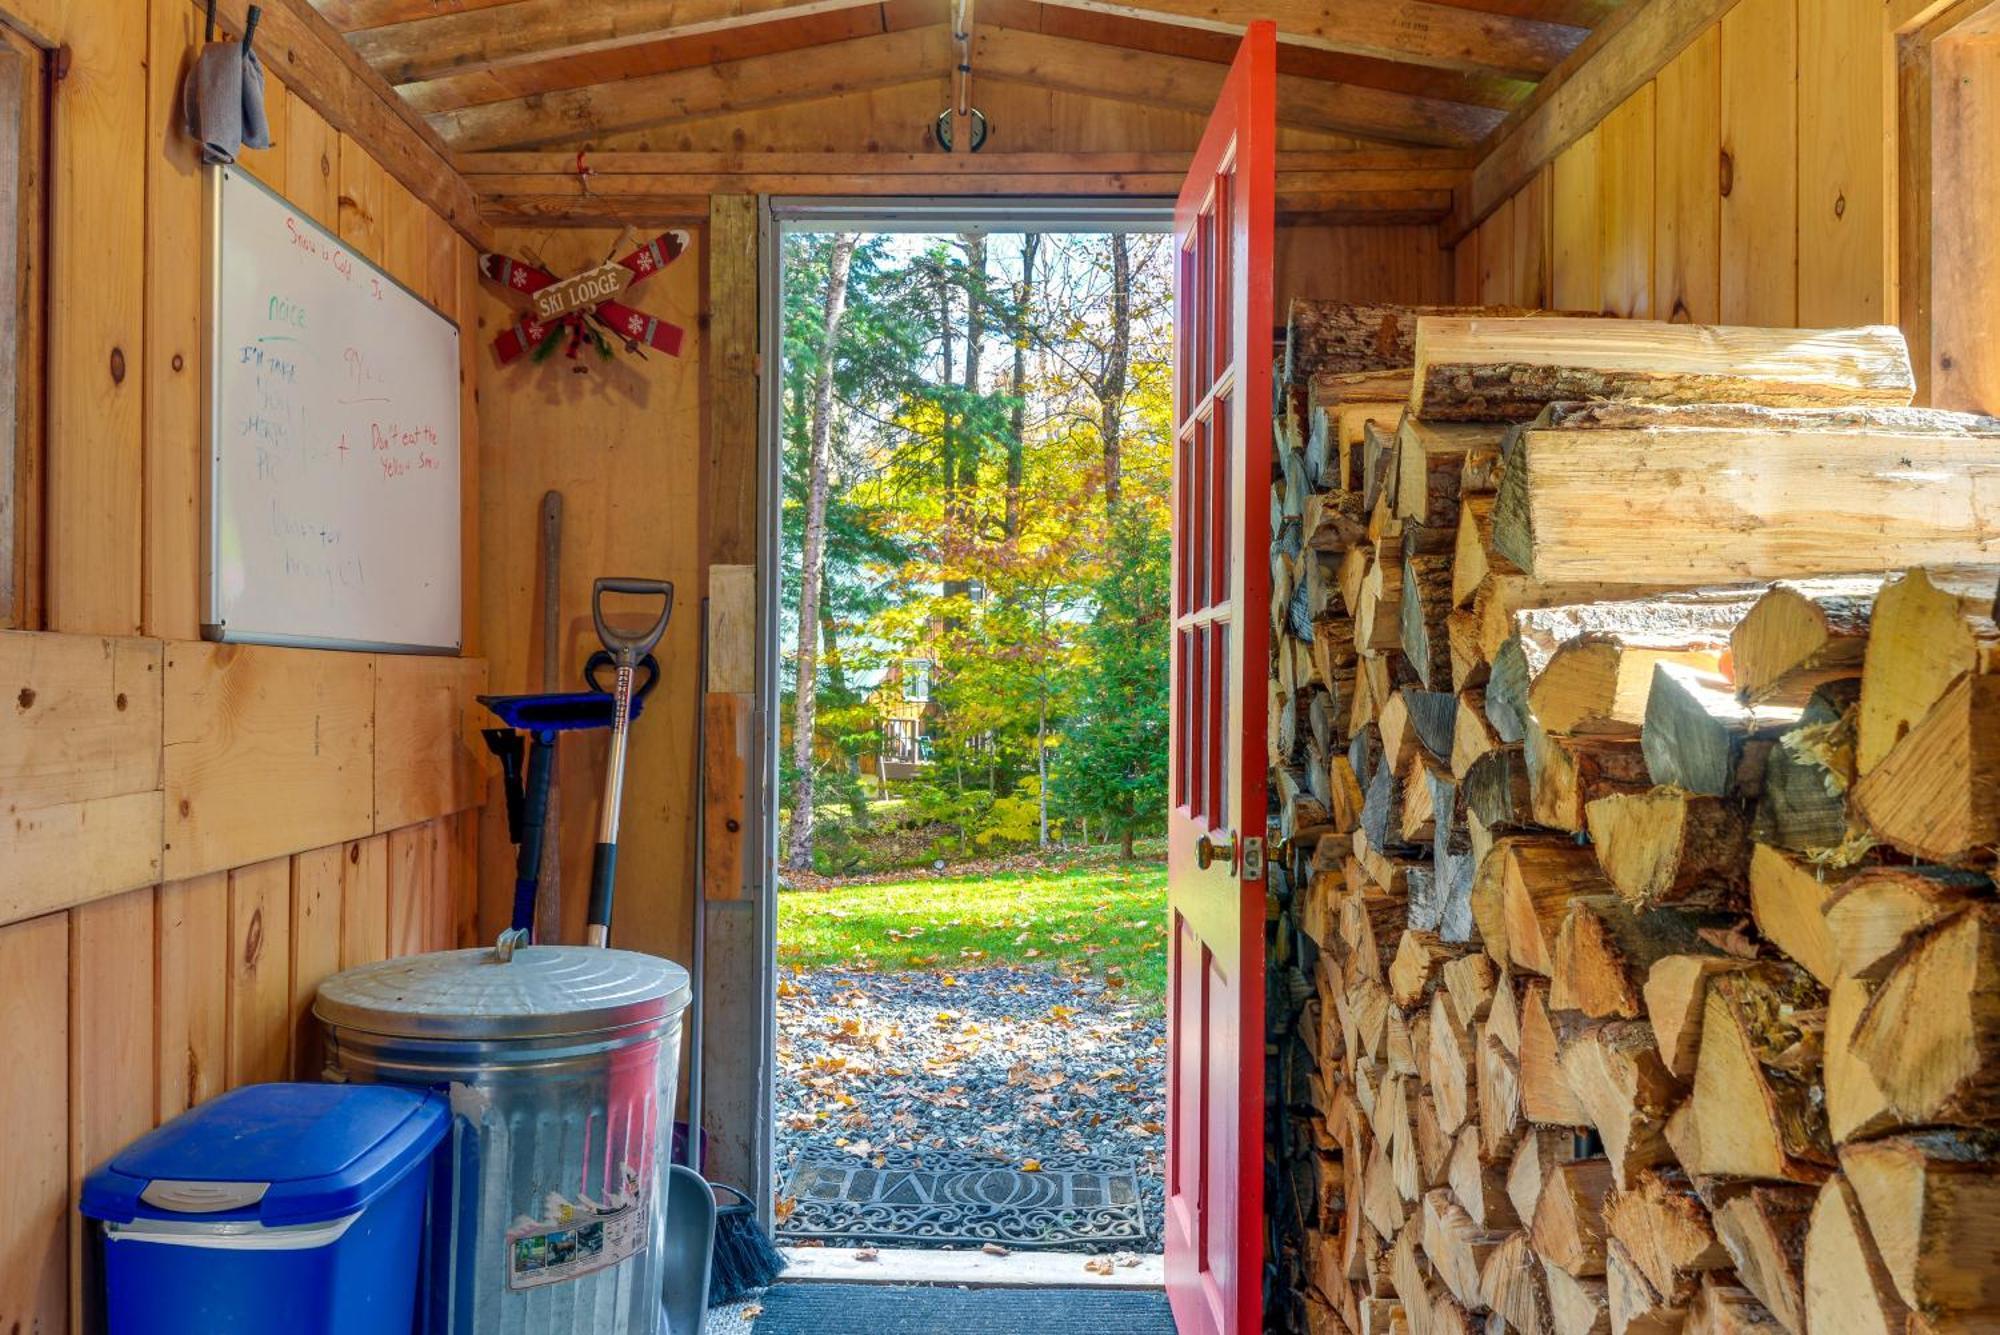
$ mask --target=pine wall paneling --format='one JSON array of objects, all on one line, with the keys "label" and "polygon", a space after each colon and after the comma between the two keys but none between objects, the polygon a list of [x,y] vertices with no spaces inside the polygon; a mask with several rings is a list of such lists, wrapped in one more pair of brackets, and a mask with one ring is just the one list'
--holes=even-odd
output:
[{"label": "pine wall paneling", "polygon": [[[49,288],[63,295],[20,343],[29,429],[16,475],[44,504],[21,515],[0,574],[10,593],[0,612],[0,867],[0,1115],[0,1331],[80,1332],[94,1315],[95,1253],[71,1207],[79,1181],[132,1136],[237,1082],[311,1074],[317,1058],[306,1013],[315,983],[336,968],[389,954],[389,904],[415,900],[418,915],[394,948],[432,949],[469,939],[473,843],[485,778],[465,714],[484,677],[481,662],[205,645],[199,642],[203,176],[176,130],[180,75],[200,31],[201,7],[178,0],[82,5],[59,0],[0,0],[15,27],[6,40],[68,49],[68,75],[52,87],[26,79],[32,144],[47,95],[49,155],[35,193],[46,193]],[[245,155],[245,167],[462,323],[471,320],[470,192],[385,97],[323,42],[300,5],[266,6],[274,149]],[[477,520],[474,359],[469,338],[462,395],[467,517]],[[423,854],[400,869],[387,857],[392,837]],[[467,608],[479,607],[477,560],[464,570]],[[31,318],[43,309],[34,285],[20,307]],[[223,0],[225,23],[241,20],[242,0]],[[28,278],[39,286],[45,266],[31,252]],[[11,200],[32,218],[42,200]]]}]

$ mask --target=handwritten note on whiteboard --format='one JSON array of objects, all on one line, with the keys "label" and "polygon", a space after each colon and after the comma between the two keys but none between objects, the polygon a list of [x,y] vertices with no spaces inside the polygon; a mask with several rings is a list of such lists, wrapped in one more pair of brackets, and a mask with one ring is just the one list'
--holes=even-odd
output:
[{"label": "handwritten note on whiteboard", "polygon": [[461,647],[460,550],[459,332],[454,324],[255,180],[234,168],[215,168],[211,207],[210,434],[204,634],[214,640],[453,653]]}]

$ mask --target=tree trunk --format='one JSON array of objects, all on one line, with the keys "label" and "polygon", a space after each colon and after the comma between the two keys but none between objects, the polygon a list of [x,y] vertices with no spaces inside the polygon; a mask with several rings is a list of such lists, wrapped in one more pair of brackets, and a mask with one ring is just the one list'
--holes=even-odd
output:
[{"label": "tree trunk", "polygon": [[1022,236],[1021,279],[1017,289],[1013,331],[1013,360],[1010,388],[1013,399],[1008,447],[1004,529],[1008,538],[1018,537],[1020,520],[1020,490],[1022,485],[1026,422],[1026,375],[1036,263],[1040,237],[1033,232]]},{"label": "tree trunk", "polygon": [[1130,287],[1131,273],[1129,239],[1125,234],[1112,234],[1110,241],[1113,275],[1111,298],[1112,330],[1104,372],[1099,384],[1100,430],[1105,476],[1105,496],[1107,515],[1115,515],[1122,496],[1122,416],[1129,385],[1131,318]]},{"label": "tree trunk", "polygon": [[815,370],[809,437],[807,507],[802,558],[794,722],[793,757],[797,771],[786,862],[789,869],[811,871],[814,824],[814,744],[816,717],[817,644],[820,620],[831,425],[834,402],[834,363],[847,300],[848,277],[857,238],[852,234],[840,234],[833,238],[823,319],[823,339]]}]

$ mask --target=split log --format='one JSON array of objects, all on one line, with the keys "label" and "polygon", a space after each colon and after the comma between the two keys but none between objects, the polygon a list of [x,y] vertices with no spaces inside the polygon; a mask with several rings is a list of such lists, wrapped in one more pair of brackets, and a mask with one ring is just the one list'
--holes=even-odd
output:
[{"label": "split log", "polygon": [[1467,455],[1473,449],[1497,449],[1503,429],[1485,424],[1446,424],[1426,422],[1406,413],[1398,427],[1395,496],[1395,514],[1410,523],[1455,531],[1460,508],[1460,478]]},{"label": "split log", "polygon": [[1554,1335],[1612,1335],[1608,1285],[1601,1279],[1573,1277],[1557,1266],[1544,1264],[1543,1269],[1550,1309],[1550,1329]]},{"label": "split log", "polygon": [[1424,685],[1439,692],[1448,689],[1451,679],[1451,658],[1445,622],[1450,610],[1450,556],[1413,554],[1404,557],[1399,614],[1399,645]]},{"label": "split log", "polygon": [[1704,919],[1666,908],[1639,913],[1616,895],[1573,897],[1558,933],[1553,954],[1549,1003],[1554,1010],[1579,1012],[1591,1018],[1641,1019],[1647,1014],[1645,992],[1649,971],[1665,957],[1714,953],[1699,933]]},{"label": "split log", "polygon": [[1644,984],[1645,1013],[1664,1064],[1677,1079],[1691,1080],[1696,1070],[1708,982],[1714,975],[1746,968],[1749,962],[1719,954],[1673,954],[1659,959],[1653,964]]},{"label": "split log", "polygon": [[1522,750],[1529,776],[1532,819],[1540,825],[1575,834],[1586,829],[1588,805],[1602,797],[1648,792],[1653,786],[1638,739],[1627,737],[1552,737],[1530,720]]},{"label": "split log", "polygon": [[1462,1026],[1468,1026],[1488,1018],[1500,984],[1494,964],[1488,955],[1470,952],[1447,961],[1441,972],[1443,983],[1452,1005],[1454,1016]]},{"label": "split log", "polygon": [[1661,645],[1638,642],[1634,637],[1595,633],[1564,642],[1529,688],[1529,705],[1535,719],[1546,732],[1558,735],[1586,734],[1640,737],[1657,667],[1666,662],[1713,672],[1719,666],[1720,650],[1698,645]]},{"label": "split log", "polygon": [[1522,1137],[1510,1165],[1507,1180],[1507,1192],[1511,1204],[1521,1220],[1531,1220],[1539,1201],[1544,1178],[1558,1165],[1577,1157],[1577,1136],[1568,1129],[1533,1128]]},{"label": "split log", "polygon": [[1483,1303],[1502,1318],[1509,1330],[1539,1335],[1550,1330],[1550,1315],[1542,1277],[1527,1231],[1512,1232],[1489,1252],[1482,1267],[1480,1290]]},{"label": "split log", "polygon": [[1854,1035],[1878,986],[1873,982],[1842,977],[1830,985],[1822,1069],[1829,1133],[1837,1145],[1892,1130],[1899,1124],[1869,1066],[1855,1051]]},{"label": "split log", "polygon": [[1853,1033],[1852,1052],[1870,1071],[1891,1114],[1903,1125],[1992,1125],[2000,1122],[2000,958],[2000,905],[1982,903],[1923,931],[1894,962],[1876,990]]},{"label": "split log", "polygon": [[1775,407],[1813,407],[1825,404],[1899,407],[1909,404],[1916,390],[1907,349],[1900,332],[1890,326],[1829,332],[1710,327],[1627,320],[1605,323],[1582,319],[1510,320],[1437,316],[1419,320],[1414,346],[1413,411],[1429,420],[1519,421],[1535,417],[1545,405],[1559,401],[1637,400],[1649,403],[1754,404]]},{"label": "split log", "polygon": [[1529,312],[1507,307],[1414,306],[1383,303],[1361,304],[1331,300],[1296,298],[1287,306],[1284,345],[1278,373],[1280,381],[1301,383],[1327,376],[1387,373],[1406,375],[1415,362],[1415,344],[1419,319],[1427,317],[1488,314],[1496,318]]},{"label": "split log", "polygon": [[1742,886],[1750,848],[1742,811],[1723,800],[1670,788],[1655,788],[1646,793],[1608,796],[1589,803],[1585,818],[1604,876],[1632,903],[1644,905],[1725,900]]},{"label": "split log", "polygon": [[[1494,514],[1494,547],[1526,574],[1544,580],[1630,581],[1670,573],[1689,584],[1800,577],[1904,563],[1974,563],[1991,560],[2000,546],[2000,524],[1977,504],[1975,476],[2000,462],[2000,435],[1968,437],[1869,430],[1847,431],[1542,429],[1526,431],[1508,464]],[[1758,485],[1747,489],[1690,490],[1685,478],[1725,476],[1754,459]],[[1828,497],[1826,505],[1801,505],[1799,496]],[[1634,524],[1633,515],[1660,516],[1659,523]]]},{"label": "split log", "polygon": [[1605,1243],[1604,1202],[1615,1182],[1610,1163],[1602,1159],[1579,1159],[1553,1166],[1544,1176],[1529,1232],[1536,1253],[1544,1260],[1577,1277],[1605,1274]]},{"label": "split log", "polygon": [[1497,497],[1490,495],[1465,495],[1461,476],[1461,496],[1458,521],[1454,539],[1452,574],[1452,606],[1458,609],[1469,609],[1481,585],[1495,572],[1518,575],[1511,563],[1491,552],[1493,512]]},{"label": "split log", "polygon": [[1511,1229],[1519,1226],[1521,1221],[1506,1191],[1507,1161],[1490,1157],[1482,1150],[1479,1127],[1469,1125],[1461,1129],[1454,1145],[1447,1180],[1453,1197],[1481,1230]]},{"label": "split log", "polygon": [[1844,875],[1832,872],[1832,880],[1799,859],[1779,849],[1760,843],[1753,848],[1749,872],[1750,903],[1758,933],[1804,968],[1823,986],[1830,987],[1839,975],[1839,955],[1826,923],[1825,910]]},{"label": "split log", "polygon": [[1743,699],[1754,702],[1803,703],[1821,684],[1860,677],[1874,601],[1885,577],[1871,576],[1781,582],[1772,586],[1731,634],[1731,654],[1735,687]]},{"label": "split log", "polygon": [[1523,642],[1517,637],[1504,641],[1493,656],[1484,695],[1484,708],[1495,735],[1502,744],[1519,744],[1525,741],[1533,715],[1531,696],[1533,673]]},{"label": "split log", "polygon": [[1918,933],[1982,899],[1991,898],[1994,886],[1982,875],[1939,868],[1870,867],[1843,881],[1824,907],[1826,928],[1843,976],[1879,982],[1902,949]]},{"label": "split log", "polygon": [[1946,690],[1929,712],[1854,786],[1854,809],[1875,835],[1914,857],[1952,863],[1987,857],[2000,839],[2000,675],[1966,675]]},{"label": "split log", "polygon": [[1694,1159],[1682,1154],[1681,1164],[1692,1174],[1812,1182],[1823,1179],[1834,1158],[1818,1083],[1825,997],[1809,975],[1791,966],[1769,963],[1712,977],[1706,994],[1701,1043],[1690,1108],[1698,1149]]},{"label": "split log", "polygon": [[1484,691],[1480,688],[1458,692],[1454,709],[1454,723],[1450,762],[1452,773],[1462,780],[1472,765],[1482,756],[1502,744],[1494,731],[1485,711]]},{"label": "split log", "polygon": [[1938,1131],[1844,1146],[1840,1164],[1867,1224],[1869,1235],[1902,1302],[1931,1321],[1931,1329],[1968,1331],[2000,1328],[2000,1265],[1995,1264],[1995,1239],[2000,1236],[2000,1144],[1993,1135]]},{"label": "split log", "polygon": [[1730,1268],[1731,1260],[1715,1233],[1710,1214],[1683,1173],[1671,1169],[1641,1172],[1626,1188],[1613,1191],[1604,1206],[1608,1236],[1623,1244],[1626,1254],[1655,1291],[1664,1295],[1679,1292],[1702,1272]]},{"label": "split log", "polygon": [[1475,1043],[1470,1030],[1458,1021],[1444,995],[1440,993],[1432,998],[1425,1073],[1441,1129],[1448,1135],[1455,1135],[1465,1123],[1471,1110],[1474,1084]]},{"label": "split log", "polygon": [[1526,761],[1521,746],[1499,746],[1488,750],[1467,769],[1462,787],[1465,805],[1491,831],[1517,830],[1533,823],[1532,797]]},{"label": "split log", "polygon": [[1524,1129],[1521,1078],[1518,1058],[1505,1047],[1499,1038],[1475,1025],[1475,1086],[1481,1152],[1489,1158],[1497,1160],[1509,1152]]},{"label": "split log", "polygon": [[1771,1313],[1783,1329],[1794,1335],[1805,1335],[1804,1261],[1807,1229],[1817,1193],[1806,1187],[1756,1185],[1730,1197],[1717,1208],[1713,1218],[1718,1237],[1733,1261],[1739,1280]]},{"label": "split log", "polygon": [[1543,1125],[1578,1126],[1589,1125],[1592,1119],[1571,1084],[1563,1065],[1561,1044],[1547,1009],[1545,985],[1530,982],[1523,996],[1521,1007],[1521,1037],[1519,1061],[1522,1113],[1531,1121]]},{"label": "split log", "polygon": [[1761,787],[1767,757],[1777,737],[1800,723],[1801,708],[1783,705],[1746,705],[1740,702],[1728,677],[1664,661],[1656,666],[1642,730],[1642,750],[1653,782],[1711,796],[1756,796]]},{"label": "split log", "polygon": [[1665,1291],[1656,1288],[1639,1268],[1621,1242],[1612,1238],[1607,1245],[1606,1275],[1613,1335],[1681,1335],[1698,1286],[1697,1276],[1682,1277],[1674,1289]]},{"label": "split log", "polygon": [[1906,1330],[1911,1315],[1902,1303],[1868,1229],[1853,1188],[1843,1176],[1835,1175],[1821,1187],[1809,1224],[1804,1262],[1807,1329],[1812,1335],[1827,1332],[1849,1335],[1899,1335]]},{"label": "split log", "polygon": [[1665,1133],[1668,1113],[1681,1099],[1687,1086],[1674,1078],[1661,1059],[1649,1026],[1640,1021],[1601,1021],[1578,1026],[1560,1038],[1563,1074],[1589,1124],[1596,1128],[1616,1182],[1628,1185],[1642,1169],[1668,1162],[1674,1157]]},{"label": "split log", "polygon": [[1302,504],[1299,526],[1304,547],[1313,552],[1331,554],[1343,553],[1367,540],[1367,517],[1360,494],[1353,491],[1310,492]]},{"label": "split log", "polygon": [[1454,1200],[1449,1190],[1441,1189],[1428,1192],[1422,1201],[1423,1247],[1436,1273],[1460,1305],[1471,1311],[1485,1311],[1488,1305],[1481,1293],[1481,1268],[1503,1239],[1500,1234],[1483,1232],[1467,1212]]},{"label": "split log", "polygon": [[1856,773],[1866,776],[1926,717],[1962,674],[1989,675],[2000,670],[2000,627],[1992,620],[1994,576],[1981,579],[1953,578],[1949,573],[1915,570],[1887,584],[1876,598],[1864,666],[1856,742]]},{"label": "split log", "polygon": [[1429,931],[1407,930],[1402,933],[1387,975],[1391,997],[1399,1007],[1408,1010],[1427,1004],[1439,981],[1439,970],[1452,953]]},{"label": "split log", "polygon": [[1802,852],[1839,848],[1849,841],[1851,827],[1846,798],[1854,780],[1854,740],[1859,681],[1832,682],[1816,691],[1803,709],[1795,726],[1781,734],[1767,755],[1752,830],[1758,840]]},{"label": "split log", "polygon": [[1746,1288],[1728,1282],[1712,1274],[1705,1274],[1683,1330],[1683,1335],[1780,1335],[1784,1328],[1770,1311]]}]

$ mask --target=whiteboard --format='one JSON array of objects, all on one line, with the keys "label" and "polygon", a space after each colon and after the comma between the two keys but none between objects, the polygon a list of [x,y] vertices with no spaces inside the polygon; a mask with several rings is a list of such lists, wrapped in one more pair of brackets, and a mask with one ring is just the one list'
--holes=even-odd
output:
[{"label": "whiteboard", "polygon": [[229,641],[417,652],[457,652],[462,646],[460,591],[460,335],[456,325],[244,172],[214,167],[210,208],[210,367],[204,636]]}]

